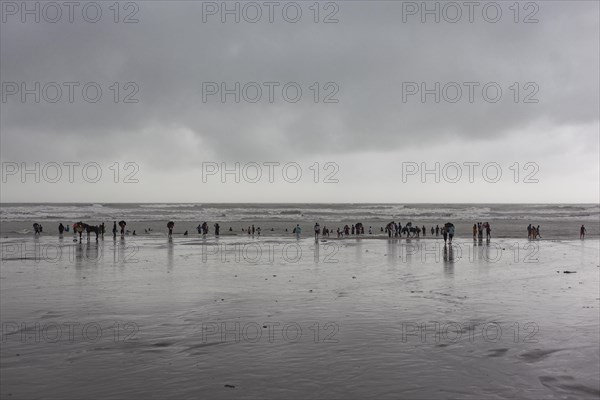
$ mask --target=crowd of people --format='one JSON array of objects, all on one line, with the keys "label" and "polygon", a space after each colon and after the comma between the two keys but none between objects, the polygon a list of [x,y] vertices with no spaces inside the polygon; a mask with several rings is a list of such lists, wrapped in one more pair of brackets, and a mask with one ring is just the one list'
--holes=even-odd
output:
[{"label": "crowd of people", "polygon": [[[404,226],[399,222],[392,221],[380,228],[380,232],[386,234],[389,238],[396,237],[417,238],[426,236],[428,231],[432,237],[442,237],[451,243],[455,233],[455,228],[453,224],[448,222],[441,226],[431,226],[429,230],[424,226],[415,225],[411,222],[407,222]],[[80,221],[73,224],[72,229],[75,236],[79,235],[80,242],[85,231],[89,241],[91,233],[95,233],[97,240],[104,237],[105,229],[104,223],[97,225],[90,225]],[[351,225],[346,224],[341,228],[336,228],[337,238],[365,235],[365,226],[360,222]],[[483,240],[484,234],[487,241],[491,239],[491,226],[489,222],[476,222],[472,228],[473,240]],[[119,232],[122,237],[132,232],[126,229],[127,223],[123,220],[118,222],[114,220],[112,231],[114,239]],[[316,240],[320,237],[329,238],[333,230],[326,226],[321,227],[317,221],[314,226],[314,235]],[[540,225],[527,225],[528,239],[541,239]],[[261,228],[251,224],[247,229],[241,228],[242,232],[252,236],[261,234]],[[197,233],[205,236],[209,234],[209,226],[206,221],[196,227]],[[60,223],[58,227],[59,235],[70,232],[71,226]],[[167,224],[167,236],[172,238],[175,223],[170,220]],[[43,231],[42,225],[34,222],[33,227],[35,236],[40,235]],[[291,232],[299,238],[302,230],[298,223]],[[220,223],[214,223],[214,236],[220,236]],[[580,239],[584,239],[587,231],[584,225],[580,225]],[[373,228],[368,226],[368,235],[373,235]],[[143,231],[147,234],[152,233],[152,228],[148,228]],[[182,235],[188,236],[187,229]],[[229,226],[229,232],[233,232],[233,228]],[[274,232],[274,227],[269,230]],[[135,229],[132,234],[136,235]],[[286,233],[290,231],[285,229]]]}]

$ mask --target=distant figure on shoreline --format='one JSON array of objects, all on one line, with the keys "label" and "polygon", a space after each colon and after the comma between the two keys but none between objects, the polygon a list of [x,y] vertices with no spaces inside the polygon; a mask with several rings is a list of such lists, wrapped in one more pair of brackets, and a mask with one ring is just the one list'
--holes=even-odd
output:
[{"label": "distant figure on shoreline", "polygon": [[117,224],[115,220],[114,222],[112,231],[113,233],[113,238],[116,239],[117,231]]},{"label": "distant figure on shoreline", "polygon": [[424,238],[426,235],[426,228],[423,224],[422,231]]},{"label": "distant figure on shoreline", "polygon": [[186,230],[183,235],[186,236],[188,236],[188,230]]},{"label": "distant figure on shoreline", "polygon": [[63,235],[64,230],[65,230],[64,226],[61,222],[58,227],[59,233],[59,235]]},{"label": "distant figure on shoreline", "polygon": [[388,223],[385,229],[387,231],[389,239],[390,238],[392,237],[392,233],[394,225],[394,221],[393,221],[389,223]]},{"label": "distant figure on shoreline", "polygon": [[486,236],[486,240],[488,240],[488,242],[491,238],[491,227],[489,223],[487,221],[485,224]]},{"label": "distant figure on shoreline", "polygon": [[435,230],[432,225],[431,230],[431,236],[435,236],[434,235]]},{"label": "distant figure on shoreline", "polygon": [[34,236],[39,235],[40,235],[41,231],[41,225],[37,223],[35,223],[33,224],[34,232]]},{"label": "distant figure on shoreline", "polygon": [[586,229],[583,224],[580,229],[580,239],[584,239],[585,237]]},{"label": "distant figure on shoreline", "polygon": [[168,232],[168,237],[172,237],[173,230],[174,226],[175,225],[173,221],[169,221],[167,224]]},{"label": "distant figure on shoreline", "polygon": [[121,229],[120,231],[121,237],[124,237],[125,233],[126,222],[123,220],[122,219],[119,223],[119,225]]},{"label": "distant figure on shoreline", "polygon": [[454,237],[455,229],[454,225],[451,223],[446,223],[448,234],[448,241],[451,246],[453,238]]},{"label": "distant figure on shoreline", "polygon": [[439,229],[440,231],[439,225],[436,225],[435,231],[436,237],[439,236]]},{"label": "distant figure on shoreline", "polygon": [[295,232],[296,237],[299,238],[301,234],[301,228],[299,224],[297,224],[293,231],[294,234]]},{"label": "distant figure on shoreline", "polygon": [[472,229],[473,233],[473,240],[476,241],[477,234],[478,230],[477,224],[474,224]]},{"label": "distant figure on shoreline", "polygon": [[442,235],[444,240],[445,245],[446,245],[447,239],[447,231],[446,226],[443,226],[441,230]]},{"label": "distant figure on shoreline", "polygon": [[202,223],[201,227],[201,231],[203,235],[207,235],[209,230],[208,228],[208,224],[206,221]]},{"label": "distant figure on shoreline", "polygon": [[220,232],[220,225],[217,223],[214,224],[215,232],[215,236],[219,236]]},{"label": "distant figure on shoreline", "polygon": [[318,240],[320,232],[320,226],[318,222],[314,225],[314,228],[315,240]]}]

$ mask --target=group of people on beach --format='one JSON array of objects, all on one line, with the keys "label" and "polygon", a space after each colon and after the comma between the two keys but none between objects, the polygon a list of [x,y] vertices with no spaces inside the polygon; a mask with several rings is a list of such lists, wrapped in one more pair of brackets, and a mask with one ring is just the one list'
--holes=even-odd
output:
[{"label": "group of people on beach", "polygon": [[[418,226],[413,227],[412,222],[408,222],[404,227],[399,223],[392,221],[384,227],[381,227],[379,231],[388,233],[388,237],[401,237],[404,233],[407,238],[414,237],[426,236],[427,230],[425,226],[420,227]],[[340,238],[351,236],[353,235],[358,236],[365,234],[365,229],[363,223],[359,222],[358,223],[349,225],[347,224],[342,228],[337,228],[337,237]],[[441,228],[437,225],[431,228],[431,235],[439,236],[441,234],[444,238],[445,243],[449,238],[451,243],[455,230],[453,223],[446,223]],[[325,226],[321,227],[317,221],[314,226],[314,231],[315,239],[322,237],[329,237],[331,230]],[[372,226],[369,226],[368,231],[369,235],[373,234]],[[295,234],[299,228],[299,224],[294,230]]]},{"label": "group of people on beach", "polygon": [[540,232],[540,225],[536,225],[538,226],[536,227],[531,224],[529,224],[527,228],[528,235],[528,239],[533,239],[542,238]]},{"label": "group of people on beach", "polygon": [[[427,228],[423,225],[422,227],[416,226],[413,227],[412,222],[408,222],[404,227],[399,223],[394,222],[396,221],[392,221],[386,225],[385,230],[382,226],[380,229],[381,232],[386,232],[388,235],[388,237],[401,237],[404,233],[408,239],[408,237],[415,237],[426,236],[427,232]],[[441,232],[439,225],[436,225],[436,227],[431,227],[431,235],[439,236]],[[369,227],[369,233],[371,233],[371,227]]]},{"label": "group of people on beach", "polygon": [[479,223],[474,224],[472,230],[473,228],[473,238],[474,242],[477,238],[481,241],[483,238],[484,230],[486,235],[486,240],[490,240],[491,238],[491,225],[487,222],[483,223],[481,222],[477,222]]},{"label": "group of people on beach", "polygon": [[[243,227],[242,230],[242,232],[247,232],[248,235],[252,235],[253,237],[256,233],[259,237],[260,236],[262,231],[260,227],[256,227],[256,229],[253,223],[250,227],[249,225],[246,231]],[[230,226],[229,231],[232,231],[232,229]]]},{"label": "group of people on beach", "polygon": [[[392,221],[384,227],[380,227],[380,232],[385,232],[390,237],[401,237],[405,234],[407,238],[426,236],[427,230],[425,226],[413,226],[412,222],[407,222],[405,226],[398,222]],[[96,242],[99,237],[104,238],[105,224],[95,225],[90,225],[80,221],[73,224],[73,232],[75,236],[79,235],[80,242],[85,231],[89,241],[91,233],[96,233]],[[362,222],[358,222],[350,225],[346,224],[343,228],[336,228],[337,238],[365,235],[365,228]],[[430,228],[431,235],[437,237],[441,234],[445,242],[449,240],[451,244],[456,229],[452,223],[446,223],[441,227],[437,225]],[[473,240],[482,240],[484,233],[487,240],[491,239],[491,225],[487,222],[479,222],[474,224],[472,228]],[[113,221],[112,238],[116,238],[118,232],[123,237],[131,232],[126,227],[126,221]],[[331,229],[326,226],[321,227],[317,221],[314,226],[315,239],[322,237],[330,238]],[[528,239],[535,239],[542,238],[540,231],[540,225],[529,224],[527,227]],[[256,234],[261,236],[261,228],[253,225],[246,229],[242,228],[241,231],[253,236]],[[206,236],[209,232],[209,227],[206,221],[196,227],[197,233]],[[58,230],[60,235],[70,232],[70,226],[59,223]],[[167,224],[168,238],[172,238],[175,223],[170,220]],[[33,227],[35,236],[40,235],[43,231],[42,225],[34,222]],[[291,232],[299,237],[301,233],[301,228],[298,223]],[[580,226],[580,239],[584,239],[587,231],[584,225]],[[215,237],[220,235],[220,224],[215,222],[214,227]],[[369,235],[373,235],[373,229],[369,225],[368,230]],[[150,233],[153,229],[147,228],[144,233]],[[188,236],[187,229],[182,235]],[[233,231],[231,226],[228,231]],[[132,235],[136,235],[135,229]]]}]

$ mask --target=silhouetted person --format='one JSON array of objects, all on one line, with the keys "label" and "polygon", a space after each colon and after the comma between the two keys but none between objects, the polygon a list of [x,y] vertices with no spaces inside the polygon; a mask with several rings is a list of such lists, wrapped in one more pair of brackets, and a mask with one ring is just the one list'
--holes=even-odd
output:
[{"label": "silhouetted person", "polygon": [[122,220],[119,223],[120,229],[121,227],[120,232],[122,238],[125,234],[126,221]]}]

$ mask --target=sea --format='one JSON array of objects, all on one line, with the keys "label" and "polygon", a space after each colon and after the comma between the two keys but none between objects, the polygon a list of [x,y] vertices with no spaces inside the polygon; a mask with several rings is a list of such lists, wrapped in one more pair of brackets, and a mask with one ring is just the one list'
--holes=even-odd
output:
[{"label": "sea", "polygon": [[581,225],[585,226],[588,237],[597,237],[600,232],[600,206],[596,204],[366,204],[340,204],[314,203],[308,204],[222,203],[59,203],[2,203],[0,207],[0,234],[5,235],[31,234],[33,222],[42,224],[47,232],[56,232],[58,223],[69,225],[79,221],[91,224],[106,223],[109,232],[114,221],[125,220],[130,234],[136,231],[136,235],[165,233],[167,221],[176,222],[175,233],[195,233],[197,225],[206,221],[212,229],[215,223],[220,223],[222,234],[240,234],[253,225],[260,227],[264,235],[279,235],[289,233],[299,223],[307,232],[317,221],[322,226],[327,226],[334,234],[338,228],[360,222],[371,229],[373,237],[383,233],[381,229],[390,221],[427,227],[426,237],[431,235],[431,228],[452,221],[457,227],[457,234],[467,236],[471,234],[473,224],[479,222],[489,222],[492,227],[492,235],[498,237],[526,237],[527,225],[540,226],[541,238],[568,239],[578,238]]}]

